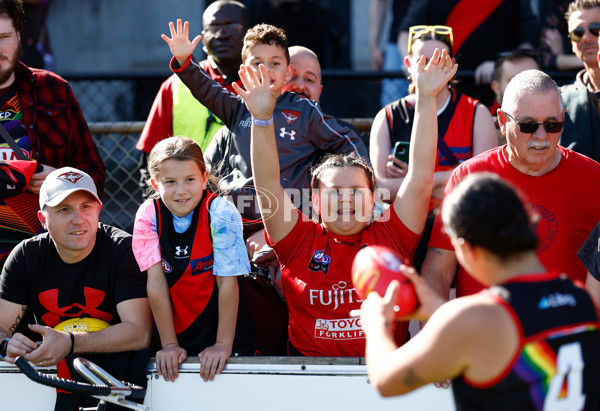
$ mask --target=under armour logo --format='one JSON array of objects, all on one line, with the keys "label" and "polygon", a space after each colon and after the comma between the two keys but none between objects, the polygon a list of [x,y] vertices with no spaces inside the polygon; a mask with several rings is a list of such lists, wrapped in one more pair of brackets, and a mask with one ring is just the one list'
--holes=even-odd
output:
[{"label": "under armour logo", "polygon": [[52,289],[39,293],[38,298],[41,305],[48,311],[41,318],[42,322],[52,327],[56,325],[60,322],[61,317],[69,317],[71,318],[83,316],[85,313],[91,317],[109,321],[113,320],[113,315],[98,309],[105,299],[106,292],[89,287],[84,287],[84,296],[85,306],[77,302],[63,307],[58,307],[58,289]]},{"label": "under armour logo", "polygon": [[287,132],[284,127],[279,130],[281,131],[279,135],[281,138],[285,138],[286,135],[290,137],[290,140],[295,140],[295,132],[293,129],[291,132]]},{"label": "under armour logo", "polygon": [[180,256],[182,253],[184,257],[185,256],[188,254],[188,246],[184,246],[186,247],[182,249],[180,246],[176,246],[176,250],[175,254],[178,256]]},{"label": "under armour logo", "polygon": [[83,179],[83,174],[72,172],[68,172],[62,174],[57,177],[58,178],[68,181],[74,184],[76,184],[82,177]]}]

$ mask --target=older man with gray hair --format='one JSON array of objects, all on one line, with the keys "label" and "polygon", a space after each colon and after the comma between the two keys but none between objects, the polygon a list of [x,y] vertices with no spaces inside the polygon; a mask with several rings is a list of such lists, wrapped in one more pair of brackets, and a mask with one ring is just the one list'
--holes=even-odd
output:
[{"label": "older man with gray hair", "polygon": [[[538,256],[547,269],[566,273],[570,278],[584,282],[587,276],[589,289],[599,289],[597,280],[587,274],[587,270],[577,257],[577,252],[600,218],[600,164],[582,155],[558,145],[562,129],[565,110],[557,84],[548,75],[538,70],[527,70],[514,77],[507,86],[501,108],[498,112],[498,119],[501,131],[506,138],[507,144],[481,154],[459,165],[453,172],[444,192],[448,193],[468,174],[484,171],[496,173],[519,190],[534,220],[539,243],[537,249]],[[458,263],[452,246],[447,236],[441,232],[441,223],[438,218],[433,230],[421,274],[442,297],[447,298],[452,281],[456,280],[457,296],[469,295],[485,287],[468,275]],[[505,235],[510,237],[511,233],[507,231]]]}]

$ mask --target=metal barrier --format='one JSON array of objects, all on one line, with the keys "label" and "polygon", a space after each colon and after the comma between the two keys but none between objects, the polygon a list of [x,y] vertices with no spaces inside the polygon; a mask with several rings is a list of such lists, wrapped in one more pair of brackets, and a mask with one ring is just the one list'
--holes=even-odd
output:
[{"label": "metal barrier", "polygon": [[[139,170],[141,166],[141,152],[134,148],[145,123],[141,121],[134,122],[88,122],[88,126],[107,168],[106,174],[105,191],[103,198],[103,206],[100,216],[102,222],[118,227],[130,233],[133,229],[135,214],[142,201],[142,193],[139,183]],[[344,120],[354,125],[359,131],[369,133],[371,126],[372,118],[353,118]]]}]

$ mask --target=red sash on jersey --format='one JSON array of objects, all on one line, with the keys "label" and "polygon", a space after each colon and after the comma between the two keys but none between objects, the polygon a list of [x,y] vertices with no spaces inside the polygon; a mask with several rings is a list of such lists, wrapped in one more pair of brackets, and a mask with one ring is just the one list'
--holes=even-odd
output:
[{"label": "red sash on jersey", "polygon": [[[199,214],[190,256],[190,261],[185,271],[170,288],[170,293],[173,306],[173,316],[175,332],[178,334],[186,330],[204,310],[211,298],[216,280],[212,270],[213,260],[213,251],[210,233],[209,208],[212,201],[218,195],[206,191],[198,210]],[[163,222],[157,220],[158,231],[160,238]],[[210,262],[210,268],[203,268],[201,263],[195,266],[194,262],[205,262],[207,266]],[[160,208],[158,198],[155,202],[155,207]],[[162,214],[157,211],[157,215]]]},{"label": "red sash on jersey", "polygon": [[455,56],[466,39],[499,7],[503,0],[460,0],[454,7],[446,20],[445,24],[453,29],[453,53]]}]

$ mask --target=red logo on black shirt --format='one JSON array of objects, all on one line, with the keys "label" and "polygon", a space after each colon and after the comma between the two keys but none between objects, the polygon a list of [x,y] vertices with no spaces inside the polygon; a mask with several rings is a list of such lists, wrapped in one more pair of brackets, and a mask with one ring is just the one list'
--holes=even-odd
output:
[{"label": "red logo on black shirt", "polygon": [[74,184],[76,184],[82,177],[83,179],[83,174],[78,173],[74,172],[67,172],[62,174],[57,177],[58,178],[68,181]]},{"label": "red logo on black shirt", "polygon": [[289,126],[290,125],[298,119],[300,118],[300,112],[292,110],[281,110],[281,113],[284,117]]},{"label": "red logo on black shirt", "polygon": [[95,289],[88,287],[84,287],[85,306],[76,303],[63,307],[58,307],[58,289],[53,289],[45,291],[39,294],[39,300],[42,306],[49,311],[41,317],[42,322],[52,327],[60,323],[60,317],[66,317],[75,318],[86,314],[94,318],[101,319],[105,321],[111,321],[113,318],[112,314],[96,309],[103,303],[105,296],[105,292],[100,290]]}]

